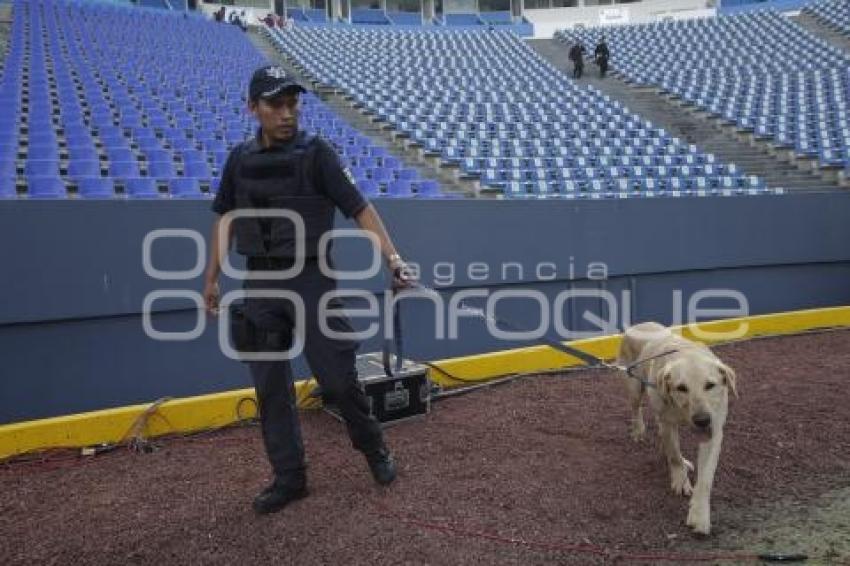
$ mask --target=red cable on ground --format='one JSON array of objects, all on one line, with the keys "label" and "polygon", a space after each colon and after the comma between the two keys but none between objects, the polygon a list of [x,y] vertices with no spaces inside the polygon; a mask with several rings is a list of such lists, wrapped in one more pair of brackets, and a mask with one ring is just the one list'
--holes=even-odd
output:
[{"label": "red cable on ground", "polygon": [[390,518],[425,529],[444,533],[449,535],[475,538],[508,544],[559,552],[591,554],[604,557],[612,560],[619,559],[625,559],[634,561],[699,562],[728,561],[759,561],[758,555],[749,553],[732,553],[704,555],[693,555],[650,553],[634,553],[619,551],[613,551],[601,546],[586,544],[555,543],[529,540],[521,538],[509,537],[482,531],[475,531],[463,528],[404,517],[390,513],[381,513],[386,518]]},{"label": "red cable on ground", "polygon": [[[666,562],[705,562],[728,561],[749,562],[758,561],[762,558],[756,553],[724,553],[693,555],[662,553],[634,553],[611,550],[602,546],[590,544],[558,543],[528,540],[523,538],[509,537],[489,532],[468,529],[405,516],[390,509],[382,500],[367,499],[374,507],[378,516],[421,528],[459,537],[474,538],[507,544],[558,552],[590,554],[613,560],[622,559],[633,561]],[[345,469],[338,469],[340,473],[347,478],[352,485],[358,484]]]},{"label": "red cable on ground", "polygon": [[[565,553],[591,554],[613,560],[623,560],[653,562],[707,562],[726,561],[751,562],[763,560],[767,557],[752,553],[724,553],[693,555],[662,553],[635,553],[620,551],[613,551],[600,545],[562,543],[530,540],[522,538],[512,537],[409,517],[393,511],[381,501],[368,500],[376,507],[377,515],[424,529],[443,533],[451,536],[481,539],[500,543]],[[83,457],[75,450],[71,451],[59,449],[25,456],[1,462],[0,467],[13,468],[33,468],[45,471],[60,468],[67,465],[78,465],[91,463],[99,459],[94,457]],[[194,442],[212,440],[208,438],[189,435],[181,437],[171,437],[171,440]],[[354,485],[358,483],[342,468],[339,472],[343,475]]]},{"label": "red cable on ground", "polygon": [[675,562],[760,561],[760,555],[752,553],[723,553],[695,555],[660,553],[635,553],[620,551],[613,551],[602,546],[590,544],[575,544],[528,540],[523,538],[509,537],[490,532],[467,529],[460,527],[407,517],[393,511],[380,501],[377,505],[378,515],[424,529],[439,532],[453,536],[473,538],[537,549],[567,553],[575,553],[590,554],[603,557],[612,560],[623,559],[631,561],[664,562]]}]

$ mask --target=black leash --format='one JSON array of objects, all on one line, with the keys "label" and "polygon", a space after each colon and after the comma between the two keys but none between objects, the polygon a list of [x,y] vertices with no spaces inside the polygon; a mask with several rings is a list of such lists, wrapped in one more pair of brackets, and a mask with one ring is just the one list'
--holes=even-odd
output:
[{"label": "black leash", "polygon": [[[625,365],[613,364],[577,348],[565,344],[545,336],[539,342],[585,363],[584,369],[605,369],[621,371],[641,384],[642,388],[655,388],[656,385],[636,375],[634,371],[637,367],[658,358],[676,353],[678,350],[671,350]],[[393,299],[393,339],[384,339],[383,354],[383,363],[385,372],[389,376],[395,375],[400,371],[403,362],[402,358],[403,348],[400,305],[398,300]],[[460,309],[486,322],[490,322],[499,328],[514,331],[523,331],[528,332],[529,330],[510,321],[493,316],[488,316],[483,309],[471,306],[461,300],[459,304]],[[440,294],[437,290],[418,283],[408,289],[414,291],[418,290],[427,294]],[[417,362],[435,369],[458,381],[470,381],[457,378],[437,365],[423,362]],[[405,289],[397,289],[390,287],[387,292],[392,296],[397,295],[403,296]],[[393,345],[395,349],[395,373],[393,373],[390,362]]]},{"label": "black leash", "polygon": [[[403,343],[401,321],[401,310],[398,301],[393,300],[393,338],[389,339],[385,337],[382,350],[384,372],[388,376],[395,376],[399,374],[402,368],[403,362]],[[394,348],[395,352],[395,361],[394,368],[391,368],[391,352]],[[395,294],[395,290],[391,288],[387,291],[391,296]]]}]

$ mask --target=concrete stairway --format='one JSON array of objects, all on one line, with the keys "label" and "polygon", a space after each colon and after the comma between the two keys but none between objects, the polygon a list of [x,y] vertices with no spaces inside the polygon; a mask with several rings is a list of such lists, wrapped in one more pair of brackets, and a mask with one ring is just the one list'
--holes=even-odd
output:
[{"label": "concrete stairway", "polygon": [[818,19],[808,14],[801,12],[797,15],[790,18],[802,27],[809,31],[813,34],[829,43],[842,49],[850,56],[850,38],[832,29]]},{"label": "concrete stairway", "polygon": [[[712,153],[720,160],[727,163],[735,163],[743,173],[761,176],[769,187],[798,191],[817,191],[838,189],[837,171],[816,171],[812,160],[793,160],[788,151],[777,151],[765,142],[754,140],[751,135],[740,133],[733,127],[691,105],[683,105],[680,100],[666,95],[654,87],[638,86],[627,83],[614,73],[610,73],[606,79],[599,79],[596,64],[585,64],[585,74],[579,82],[595,89],[627,106],[631,111],[663,128],[669,133],[687,143],[696,144],[701,151]],[[567,58],[567,47],[554,40],[530,40],[529,45],[556,67],[571,76],[572,64]]]},{"label": "concrete stairway", "polygon": [[293,74],[306,85],[312,84],[313,91],[343,119],[379,144],[388,148],[392,154],[402,160],[405,167],[415,168],[422,179],[436,179],[440,183],[442,192],[476,197],[480,191],[480,185],[477,180],[460,178],[459,167],[443,165],[439,158],[425,155],[422,149],[399,136],[386,123],[377,121],[372,115],[354,105],[349,97],[339,91],[320,85],[296,63],[280,52],[263,30],[256,29],[250,33],[251,40],[261,52]]},{"label": "concrete stairway", "polygon": [[0,70],[5,66],[5,60],[8,49],[8,44],[11,33],[12,15],[12,5],[0,5]]}]

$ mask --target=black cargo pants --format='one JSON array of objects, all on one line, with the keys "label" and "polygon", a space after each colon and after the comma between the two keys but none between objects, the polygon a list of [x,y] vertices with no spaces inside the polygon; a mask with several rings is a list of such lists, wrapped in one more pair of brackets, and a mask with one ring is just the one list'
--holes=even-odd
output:
[{"label": "black cargo pants", "polygon": [[[383,435],[377,420],[370,414],[368,399],[358,384],[355,362],[357,342],[324,336],[319,324],[319,303],[323,294],[336,288],[336,282],[320,272],[316,259],[307,259],[301,274],[286,280],[245,280],[245,290],[288,290],[298,295],[304,304],[304,326],[300,330],[304,339],[304,354],[311,370],[322,389],[324,399],[334,402],[344,419],[354,448],[368,454],[383,447]],[[304,449],[297,411],[292,370],[289,360],[248,362],[257,395],[264,445],[276,477],[282,481],[301,481],[304,477]],[[264,298],[245,298],[245,315],[258,329],[258,334],[269,333],[280,337],[281,351],[291,348],[296,330],[296,315],[292,302],[286,299]],[[248,258],[248,269],[254,271],[287,269],[292,263],[285,260]],[[328,326],[337,332],[351,333],[352,329],[347,317],[327,317]],[[337,299],[330,303],[331,308],[342,308],[342,303]]]}]

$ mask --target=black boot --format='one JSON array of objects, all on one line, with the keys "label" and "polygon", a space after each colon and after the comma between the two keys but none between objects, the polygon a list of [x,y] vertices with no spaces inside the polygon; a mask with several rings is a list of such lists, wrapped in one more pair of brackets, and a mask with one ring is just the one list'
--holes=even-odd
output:
[{"label": "black boot", "polygon": [[385,486],[390,484],[396,479],[396,467],[393,459],[389,451],[386,447],[382,447],[376,450],[365,454],[369,466],[374,479],[379,484]]},{"label": "black boot", "polygon": [[265,514],[274,513],[282,509],[288,504],[299,499],[306,497],[308,493],[305,480],[283,480],[276,479],[273,483],[266,488],[254,499],[252,507],[257,514]]}]

